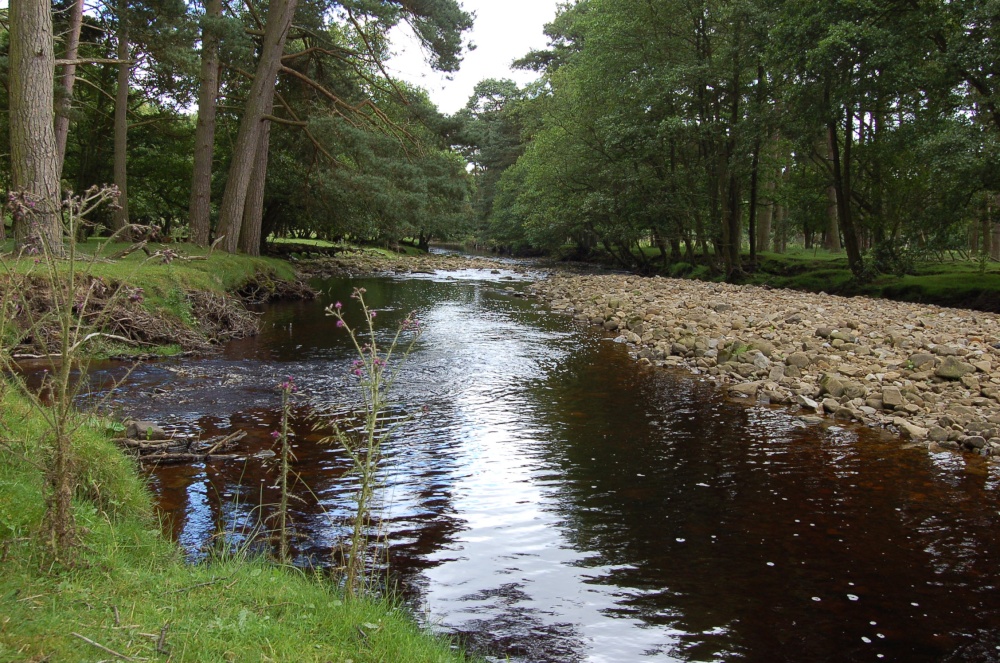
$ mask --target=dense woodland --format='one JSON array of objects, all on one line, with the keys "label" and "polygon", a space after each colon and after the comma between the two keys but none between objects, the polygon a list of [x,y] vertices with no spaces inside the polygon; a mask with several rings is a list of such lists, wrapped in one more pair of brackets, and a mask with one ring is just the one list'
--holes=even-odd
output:
[{"label": "dense woodland", "polygon": [[[0,183],[10,191],[53,200],[55,192],[113,183],[120,191],[120,208],[93,219],[114,232],[135,224],[158,225],[164,235],[256,255],[271,235],[393,244],[407,238],[426,244],[431,238],[470,241],[505,249],[567,250],[584,257],[599,252],[630,268],[645,270],[673,262],[702,262],[732,279],[753,266],[759,253],[801,246],[843,250],[857,279],[906,271],[915,260],[955,255],[987,261],[1000,259],[1000,0],[582,0],[565,4],[548,27],[549,48],[526,54],[516,65],[538,73],[537,82],[522,88],[510,81],[483,80],[462,112],[444,117],[422,92],[386,73],[390,28],[407,22],[424,44],[430,66],[448,72],[460,66],[465,34],[473,19],[456,0],[278,0],[224,4],[221,0],[110,0],[105,2],[17,0],[4,18],[2,38],[5,154]],[[55,212],[40,204],[10,220],[22,243],[36,229],[56,245]],[[51,96],[38,95],[32,81],[50,81]]]}]

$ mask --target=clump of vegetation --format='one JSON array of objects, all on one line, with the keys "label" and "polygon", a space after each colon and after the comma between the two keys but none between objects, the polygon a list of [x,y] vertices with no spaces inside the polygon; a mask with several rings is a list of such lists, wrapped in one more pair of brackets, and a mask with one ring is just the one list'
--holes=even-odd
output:
[{"label": "clump of vegetation", "polygon": [[363,321],[358,327],[350,326],[340,301],[327,308],[327,315],[335,318],[337,327],[348,333],[358,357],[352,364],[351,373],[357,381],[361,404],[356,421],[334,422],[330,441],[336,442],[349,456],[358,485],[354,498],[355,508],[350,527],[350,541],[339,554],[343,561],[344,585],[348,596],[357,596],[369,587],[374,576],[368,573],[368,556],[383,447],[406,419],[392,414],[391,390],[405,361],[421,334],[421,324],[411,312],[398,327],[393,338],[383,350],[375,334],[377,311],[369,309],[364,299],[365,288],[357,288],[350,297],[358,302]]}]

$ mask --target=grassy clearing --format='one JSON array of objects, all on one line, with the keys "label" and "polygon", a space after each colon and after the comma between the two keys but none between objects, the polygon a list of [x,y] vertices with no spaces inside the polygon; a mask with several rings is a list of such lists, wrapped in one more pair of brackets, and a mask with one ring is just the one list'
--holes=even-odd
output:
[{"label": "grassy clearing", "polygon": [[858,283],[853,279],[844,254],[821,251],[796,251],[785,254],[763,253],[761,257],[758,270],[750,276],[749,282],[768,286],[851,296],[860,295],[881,298],[977,309],[1000,312],[1000,263],[988,263],[984,272],[979,262],[968,260],[952,260],[915,263],[912,275],[881,274],[869,283]]},{"label": "grassy clearing", "polygon": [[132,659],[186,661],[356,661],[442,662],[467,660],[447,642],[421,631],[406,612],[390,601],[364,598],[346,601],[322,579],[302,571],[237,556],[198,566],[186,565],[177,547],[162,536],[146,488],[131,460],[122,455],[103,434],[101,421],[82,427],[74,441],[83,487],[74,501],[74,511],[85,533],[79,562],[72,568],[50,568],[46,548],[37,536],[44,512],[43,477],[35,461],[43,452],[44,430],[26,402],[7,389],[0,397],[0,631],[0,661],[87,661],[116,659],[107,649]]}]

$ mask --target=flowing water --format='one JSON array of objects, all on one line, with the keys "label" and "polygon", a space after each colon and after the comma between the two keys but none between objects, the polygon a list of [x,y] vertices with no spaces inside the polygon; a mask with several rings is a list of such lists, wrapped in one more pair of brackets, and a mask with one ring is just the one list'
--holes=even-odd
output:
[{"label": "flowing water", "polygon": [[[411,419],[386,450],[382,526],[390,545],[390,566],[404,594],[427,623],[497,661],[1000,661],[1000,470],[973,457],[903,449],[899,441],[870,431],[840,426],[806,427],[785,410],[731,403],[698,376],[643,369],[630,360],[625,347],[511,293],[526,287],[512,273],[467,272],[324,283],[323,301],[275,305],[264,311],[264,334],[229,345],[218,358],[150,363],[136,370],[114,398],[127,414],[209,434],[246,429],[250,453],[270,449],[278,418],[278,382],[290,374],[316,405],[350,403],[352,350],[322,309],[335,298],[350,304],[351,287],[363,285],[386,333],[411,309],[427,327],[396,386],[402,409]],[[262,459],[159,468],[150,478],[174,535],[195,560],[226,530],[228,545],[245,543],[276,503],[274,466]],[[353,485],[345,456],[301,419],[294,439],[300,480],[293,517],[303,537],[295,544],[298,563],[326,565],[343,534]],[[99,382],[123,370],[108,364],[92,376]]]}]

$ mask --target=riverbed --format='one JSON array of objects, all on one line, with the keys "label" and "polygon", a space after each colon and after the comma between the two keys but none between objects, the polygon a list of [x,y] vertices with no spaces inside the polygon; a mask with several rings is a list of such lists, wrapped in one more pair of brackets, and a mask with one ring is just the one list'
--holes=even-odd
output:
[{"label": "riverbed", "polygon": [[[352,400],[351,347],[322,309],[363,285],[385,339],[399,320],[414,310],[426,329],[397,382],[400,417],[408,421],[386,451],[381,528],[389,543],[391,578],[424,622],[493,660],[534,661],[1000,661],[1000,473],[983,458],[955,453],[905,450],[896,437],[840,421],[808,426],[784,408],[732,401],[707,377],[640,366],[611,334],[581,326],[525,297],[531,277],[518,271],[467,270],[322,282],[320,300],[272,305],[263,311],[261,335],[229,344],[220,356],[140,365],[114,397],[115,406],[131,417],[156,420],[174,431],[213,435],[246,429],[248,460],[156,469],[149,476],[171,533],[195,561],[217,550],[261,546],[276,499],[275,468],[266,458],[278,420],[278,382],[292,375],[300,389],[295,421],[297,564],[327,568],[344,533],[353,485],[346,458],[307,415],[318,407],[342,412]],[[93,374],[97,384],[123,372],[123,365],[106,364]]]}]

